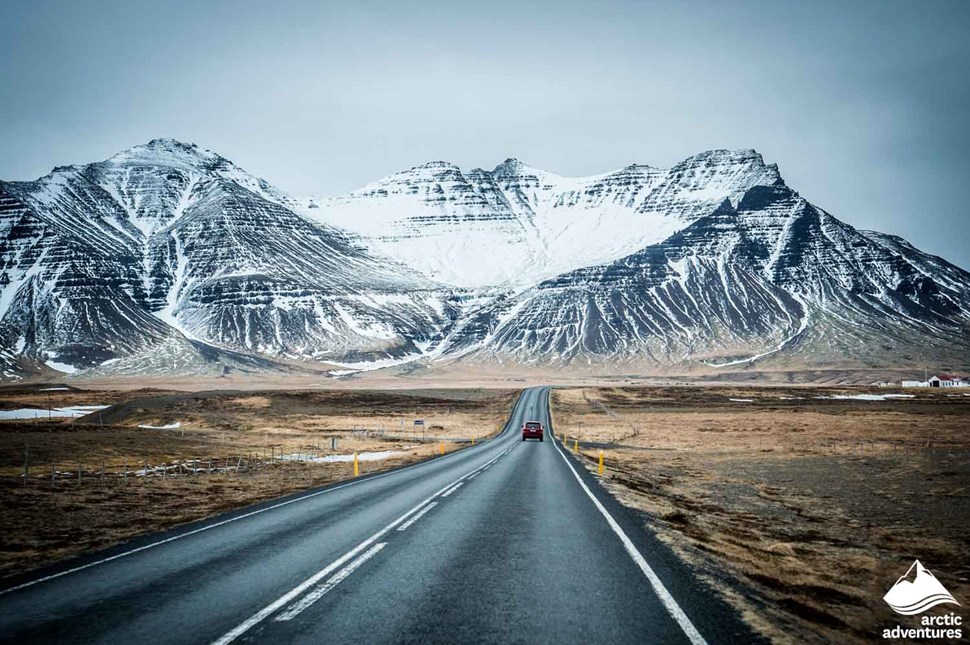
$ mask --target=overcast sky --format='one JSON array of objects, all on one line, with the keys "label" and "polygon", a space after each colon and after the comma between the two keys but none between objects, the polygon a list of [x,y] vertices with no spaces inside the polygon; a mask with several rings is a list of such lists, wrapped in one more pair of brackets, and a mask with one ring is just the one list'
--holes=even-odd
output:
[{"label": "overcast sky", "polygon": [[121,149],[159,137],[171,137],[208,147],[292,194],[341,194],[385,175],[434,159],[490,169],[511,155],[537,167],[572,176],[602,173],[634,162],[665,166],[707,148],[754,148],[779,166],[788,183],[806,198],[855,226],[902,235],[918,246],[970,269],[970,1],[733,2],[707,1],[460,2],[354,1],[121,2],[4,0],[0,24],[0,179],[23,180],[45,175],[53,166],[104,159]]}]

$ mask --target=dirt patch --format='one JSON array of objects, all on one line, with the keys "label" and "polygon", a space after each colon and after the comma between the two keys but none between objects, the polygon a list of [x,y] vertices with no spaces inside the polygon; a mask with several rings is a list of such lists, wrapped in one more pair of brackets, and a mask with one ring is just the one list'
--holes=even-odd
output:
[{"label": "dirt patch", "polygon": [[[557,433],[583,438],[581,451],[592,470],[602,449],[608,466],[605,484],[624,504],[648,512],[651,528],[728,600],[756,630],[777,642],[872,641],[884,628],[916,622],[895,615],[880,599],[916,557],[932,570],[958,600],[970,597],[970,538],[965,528],[970,515],[970,438],[966,433],[970,399],[950,392],[910,392],[865,388],[590,388],[556,391],[553,401]],[[858,395],[914,395],[859,401]],[[945,613],[958,608],[943,605],[932,612]]]},{"label": "dirt patch", "polygon": [[[242,506],[354,476],[352,462],[326,462],[360,452],[359,469],[362,475],[449,452],[500,431],[518,392],[507,390],[398,391],[216,392],[38,390],[24,387],[0,391],[0,409],[111,405],[102,411],[79,419],[33,419],[0,423],[0,578],[77,554]],[[368,462],[369,453],[380,453],[381,459]],[[415,427],[414,419],[425,420],[425,426]]]}]

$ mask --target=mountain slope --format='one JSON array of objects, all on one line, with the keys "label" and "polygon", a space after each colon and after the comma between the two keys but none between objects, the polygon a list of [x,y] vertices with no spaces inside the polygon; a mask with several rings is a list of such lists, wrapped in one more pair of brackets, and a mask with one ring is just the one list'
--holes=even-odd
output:
[{"label": "mountain slope", "polygon": [[0,372],[5,379],[53,370],[94,374],[222,373],[229,371],[372,369],[415,361],[567,366],[617,372],[745,370],[751,366],[801,370],[926,365],[962,370],[970,363],[970,274],[893,236],[855,229],[799,196],[757,152],[716,150],[695,155],[668,169],[634,165],[596,177],[569,179],[509,159],[489,172],[435,161],[379,180],[349,195],[325,200],[293,198],[209,150],[161,138],[97,163],[59,168],[34,182],[0,182]]},{"label": "mountain slope", "polygon": [[1,258],[4,265],[0,334],[3,344],[40,363],[87,367],[144,351],[175,337],[188,353],[198,353],[191,340],[229,349],[281,356],[355,359],[372,354],[382,357],[406,354],[432,339],[448,320],[447,293],[430,281],[413,276],[401,265],[365,251],[339,230],[309,221],[281,204],[286,198],[266,183],[253,178],[214,153],[169,140],[156,140],[96,164],[58,169],[37,182],[1,184],[6,232]]},{"label": "mountain slope", "polygon": [[370,249],[395,257],[437,280],[466,288],[529,286],[563,272],[609,261],[660,241],[702,215],[712,212],[723,199],[735,199],[754,185],[771,185],[781,181],[776,166],[766,165],[756,151],[717,151],[698,154],[666,170],[634,164],[615,172],[589,178],[565,178],[509,159],[491,171],[476,169],[466,172],[447,162],[430,163],[384,178],[344,197],[304,202],[302,212],[313,218],[355,231]]},{"label": "mountain slope", "polygon": [[591,362],[603,365],[734,366],[773,356],[798,354],[804,366],[823,367],[849,362],[869,366],[887,365],[896,360],[966,361],[970,354],[966,331],[970,328],[970,273],[921,252],[897,238],[857,231],[810,204],[784,185],[752,186],[733,206],[729,200],[664,241],[608,264],[571,271],[499,302],[489,303],[455,328],[442,351],[472,357],[560,363]]}]

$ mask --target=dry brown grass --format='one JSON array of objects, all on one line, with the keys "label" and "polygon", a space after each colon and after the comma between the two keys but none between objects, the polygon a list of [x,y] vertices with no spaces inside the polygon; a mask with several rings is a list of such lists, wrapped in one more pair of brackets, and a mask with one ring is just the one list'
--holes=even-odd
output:
[{"label": "dry brown grass", "polygon": [[[213,514],[351,477],[350,464],[320,464],[286,463],[270,464],[244,471],[192,476],[109,478],[102,484],[94,472],[79,486],[73,478],[64,478],[54,490],[36,485],[25,487],[5,481],[0,489],[4,507],[0,514],[0,532],[4,537],[0,560],[4,577],[86,551],[106,547],[131,538],[207,517]],[[432,450],[426,447],[386,461],[361,463],[361,474],[381,470],[429,456]]]},{"label": "dry brown grass", "polygon": [[[94,391],[40,392],[23,388],[0,391],[0,409],[46,407],[49,395],[53,406],[114,404],[100,414],[74,421],[0,422],[0,578],[72,555],[274,497],[353,476],[352,463],[280,462],[278,456],[346,454],[390,450],[401,454],[379,461],[360,461],[360,471],[365,474],[459,449],[467,438],[479,440],[501,428],[516,396],[514,391],[312,392],[98,392]],[[179,430],[139,429],[138,425],[164,425],[181,422]],[[22,475],[26,447],[29,451],[30,476],[25,487]],[[413,418],[426,419],[426,432],[414,431]],[[147,462],[151,476],[142,476]]]},{"label": "dry brown grass", "polygon": [[880,598],[917,557],[937,575],[958,599],[970,597],[970,542],[966,528],[970,513],[970,437],[966,433],[970,399],[943,392],[919,392],[915,398],[879,402],[821,399],[815,397],[883,390],[733,388],[572,389],[553,394],[557,433],[583,436],[588,467],[593,468],[600,449],[604,450],[608,467],[606,485],[623,503],[649,513],[653,530],[733,604],[753,627],[776,642],[870,641],[899,620]]}]

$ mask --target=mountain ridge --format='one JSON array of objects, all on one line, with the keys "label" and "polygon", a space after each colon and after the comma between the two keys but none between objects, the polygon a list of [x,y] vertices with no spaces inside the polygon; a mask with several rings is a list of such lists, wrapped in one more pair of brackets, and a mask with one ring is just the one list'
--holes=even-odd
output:
[{"label": "mountain ridge", "polygon": [[[304,200],[301,209],[306,216],[353,231],[371,250],[396,257],[433,278],[460,288],[521,287],[575,268],[605,262],[666,238],[691,220],[713,210],[725,198],[737,199],[748,186],[781,182],[776,165],[766,163],[755,150],[714,150],[694,155],[668,169],[636,164],[596,176],[571,178],[540,170],[511,157],[490,172],[479,168],[463,171],[457,165],[440,161],[422,164],[371,183],[342,197]],[[502,244],[487,254],[481,252],[482,244],[499,240]]]},{"label": "mountain ridge", "polygon": [[891,235],[855,229],[806,200],[786,184],[778,168],[752,149],[704,151],[665,169],[637,163],[593,177],[565,178],[510,157],[490,171],[435,160],[391,175],[341,197],[294,198],[210,150],[171,139],[155,139],[99,162],[59,167],[34,182],[0,182],[0,370],[7,379],[64,367],[99,374],[330,369],[340,372],[418,362],[429,364],[455,362],[561,366],[585,365],[603,369],[740,369],[786,362],[811,370],[847,363],[864,367],[931,360],[958,369],[970,363],[970,273]]}]

